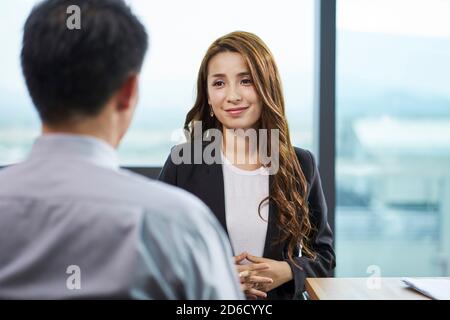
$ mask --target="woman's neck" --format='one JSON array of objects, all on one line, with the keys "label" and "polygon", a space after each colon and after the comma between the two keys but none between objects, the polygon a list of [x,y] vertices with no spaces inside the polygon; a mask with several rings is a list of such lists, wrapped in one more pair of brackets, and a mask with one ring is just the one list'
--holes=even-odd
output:
[{"label": "woman's neck", "polygon": [[244,170],[255,170],[261,167],[258,150],[257,131],[253,129],[249,130],[239,130],[227,129],[223,128],[223,140],[222,142],[223,152],[226,158],[235,166]]}]

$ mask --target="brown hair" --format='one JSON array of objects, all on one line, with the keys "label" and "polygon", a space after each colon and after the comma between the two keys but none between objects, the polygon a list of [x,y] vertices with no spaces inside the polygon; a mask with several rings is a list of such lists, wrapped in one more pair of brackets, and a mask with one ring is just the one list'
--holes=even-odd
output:
[{"label": "brown hair", "polygon": [[[252,33],[237,31],[221,37],[212,43],[208,49],[203,59],[199,70],[197,82],[197,96],[193,107],[187,114],[184,127],[189,133],[189,137],[191,141],[195,138],[193,134],[193,121],[202,121],[202,135],[207,130],[213,128],[222,129],[221,123],[214,117],[210,117],[209,112],[207,84],[208,64],[212,57],[221,52],[233,52],[240,53],[248,65],[256,90],[262,101],[262,110],[259,122],[260,128],[267,129],[270,136],[270,129],[279,129],[279,170],[274,176],[270,189],[270,196],[262,201],[259,206],[258,212],[264,202],[270,199],[278,208],[277,223],[282,232],[279,241],[288,241],[287,251],[289,260],[295,264],[293,257],[300,245],[307,257],[315,258],[317,254],[310,248],[309,241],[313,227],[310,220],[308,203],[306,198],[307,192],[307,185],[306,180],[290,140],[288,126],[285,116],[285,109],[280,76],[272,54],[268,48],[261,39]],[[269,143],[269,151],[272,156]]]}]

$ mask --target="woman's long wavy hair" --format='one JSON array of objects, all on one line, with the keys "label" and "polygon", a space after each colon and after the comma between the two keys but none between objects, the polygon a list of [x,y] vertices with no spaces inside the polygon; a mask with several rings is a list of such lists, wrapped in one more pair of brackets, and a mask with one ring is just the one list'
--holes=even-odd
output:
[{"label": "woman's long wavy hair", "polygon": [[[262,102],[262,110],[258,128],[267,129],[269,136],[271,129],[279,129],[279,168],[273,179],[270,189],[270,195],[259,204],[258,212],[265,201],[273,201],[278,210],[277,223],[282,232],[279,241],[287,241],[287,251],[288,259],[297,265],[293,258],[300,249],[307,257],[315,259],[316,255],[310,246],[310,238],[313,227],[310,220],[309,209],[307,201],[307,183],[304,175],[290,140],[288,126],[285,116],[285,107],[280,76],[272,54],[268,48],[261,39],[252,33],[237,31],[221,37],[212,43],[208,49],[203,59],[199,70],[197,82],[197,94],[195,104],[187,114],[184,126],[185,130],[189,133],[188,137],[190,141],[201,136],[194,137],[193,127],[194,121],[202,121],[202,136],[204,132],[212,128],[223,129],[216,117],[211,117],[208,102],[207,80],[209,60],[217,54],[224,52],[233,52],[240,53],[249,67],[255,88]],[[269,154],[273,157],[269,144]],[[270,136],[267,141],[271,141]]]}]

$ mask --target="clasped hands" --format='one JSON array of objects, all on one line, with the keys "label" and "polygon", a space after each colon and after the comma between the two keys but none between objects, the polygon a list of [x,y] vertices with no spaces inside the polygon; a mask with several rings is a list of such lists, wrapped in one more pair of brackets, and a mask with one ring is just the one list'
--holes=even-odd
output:
[{"label": "clasped hands", "polygon": [[[279,286],[292,279],[292,272],[288,263],[284,261],[279,261],[271,259],[254,256],[246,252],[244,252],[234,257],[236,266],[239,274],[242,289],[248,299],[266,298],[269,291]],[[244,260],[245,259],[252,263],[246,264],[241,264]]]}]

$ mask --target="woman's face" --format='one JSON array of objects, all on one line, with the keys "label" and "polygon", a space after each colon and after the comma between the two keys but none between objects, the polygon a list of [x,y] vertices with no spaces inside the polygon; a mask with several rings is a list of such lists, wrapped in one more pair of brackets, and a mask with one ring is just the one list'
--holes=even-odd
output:
[{"label": "woman's face", "polygon": [[208,92],[208,102],[212,107],[215,116],[222,124],[225,129],[242,129],[255,128],[261,115],[262,107],[261,100],[257,93],[249,70],[241,54],[233,52],[223,52],[217,54],[209,61],[208,68],[207,84]]}]

